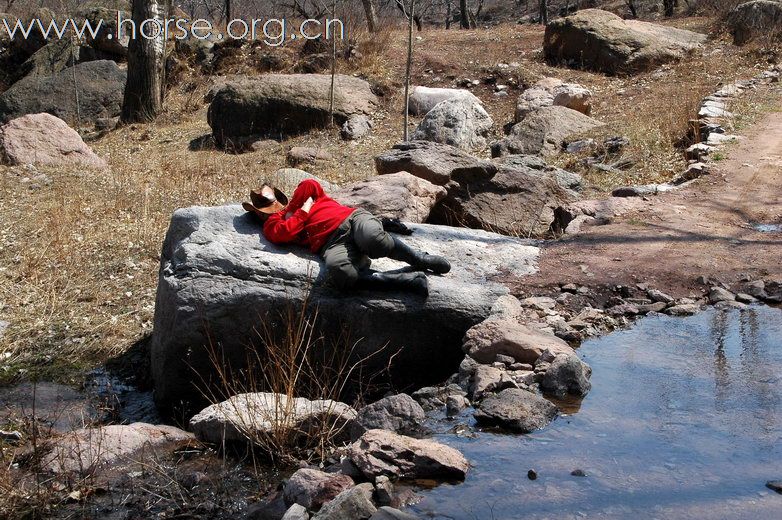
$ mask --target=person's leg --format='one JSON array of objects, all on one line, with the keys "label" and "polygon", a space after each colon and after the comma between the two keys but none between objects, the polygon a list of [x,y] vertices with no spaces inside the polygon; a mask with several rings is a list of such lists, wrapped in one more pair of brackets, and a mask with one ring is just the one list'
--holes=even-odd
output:
[{"label": "person's leg", "polygon": [[340,290],[344,290],[349,289],[356,285],[359,275],[359,271],[352,259],[350,248],[346,241],[341,241],[331,245],[322,252],[327,271],[327,283]]}]

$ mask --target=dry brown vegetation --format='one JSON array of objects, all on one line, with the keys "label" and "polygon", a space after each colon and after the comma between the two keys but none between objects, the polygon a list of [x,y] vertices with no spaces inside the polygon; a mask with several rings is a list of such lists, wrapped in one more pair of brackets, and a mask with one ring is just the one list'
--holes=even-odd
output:
[{"label": "dry brown vegetation", "polygon": [[[123,127],[90,143],[111,165],[109,172],[40,169],[52,183],[37,181],[36,173],[23,168],[0,167],[0,318],[12,322],[1,342],[0,379],[6,382],[36,374],[67,381],[82,369],[120,353],[151,330],[160,246],[172,211],[178,207],[238,202],[269,173],[285,165],[285,153],[291,145],[315,145],[327,149],[335,159],[311,169],[312,173],[342,184],[374,174],[373,157],[401,139],[401,83],[403,75],[404,31],[388,27],[373,39],[354,33],[361,57],[339,62],[339,72],[362,74],[386,94],[372,136],[357,143],[341,142],[337,129],[328,129],[285,140],[265,151],[233,156],[209,147],[191,152],[190,142],[209,134],[202,98],[211,81],[193,70],[185,71],[168,96],[166,113],[154,124]],[[632,141],[624,153],[633,163],[617,177],[583,169],[578,157],[561,159],[560,164],[585,174],[599,191],[623,184],[663,181],[684,168],[681,145],[687,143],[688,120],[694,115],[699,99],[722,83],[755,75],[765,64],[763,54],[734,47],[724,40],[711,41],[702,55],[632,78],[613,78],[594,73],[549,67],[541,60],[542,27],[506,24],[486,30],[424,30],[417,41],[413,75],[416,84],[451,87],[458,78],[485,79],[511,85],[510,97],[496,97],[489,82],[473,88],[495,120],[496,136],[511,118],[519,90],[545,74],[580,83],[594,90],[594,116],[607,123],[603,135],[625,135]],[[688,18],[675,23],[697,30],[709,29],[710,19]],[[223,73],[248,71],[253,63],[227,63]],[[516,63],[519,67],[498,68],[499,63]],[[295,51],[278,50],[295,60]]]}]

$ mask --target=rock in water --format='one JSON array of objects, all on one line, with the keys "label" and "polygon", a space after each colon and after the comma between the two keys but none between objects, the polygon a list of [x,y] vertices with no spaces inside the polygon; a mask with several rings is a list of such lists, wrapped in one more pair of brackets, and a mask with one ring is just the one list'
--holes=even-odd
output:
[{"label": "rock in water", "polygon": [[705,35],[685,30],[634,20],[625,20],[610,12],[594,9],[584,9],[570,16],[551,21],[546,27],[544,39],[544,53],[547,60],[553,63],[567,62],[575,67],[583,67],[610,74],[632,74],[651,70],[662,64],[685,57],[698,48],[707,40]]},{"label": "rock in water", "polygon": [[360,409],[352,430],[352,438],[357,439],[366,431],[372,429],[381,429],[403,434],[415,433],[421,429],[426,418],[423,408],[409,395],[403,393],[381,399]]},{"label": "rock in water", "polygon": [[[237,369],[246,362],[248,345],[256,336],[259,319],[279,320],[279,312],[300,306],[307,296],[310,311],[317,309],[316,333],[344,338],[347,331],[357,343],[352,352],[357,360],[375,354],[366,361],[364,374],[376,373],[394,359],[391,374],[394,381],[422,384],[440,382],[455,370],[463,356],[459,346],[466,331],[489,316],[496,299],[509,293],[508,284],[535,272],[539,250],[527,241],[476,230],[427,225],[411,224],[414,234],[404,239],[412,246],[450,259],[454,268],[445,276],[429,276],[430,295],[426,300],[414,294],[359,291],[341,294],[322,286],[322,260],[298,246],[274,246],[264,239],[256,219],[237,206],[195,207],[175,211],[163,245],[151,348],[156,403],[168,410],[180,400],[197,400],[201,394],[195,384],[210,380],[215,371],[209,356],[209,345],[219,345],[226,363]],[[373,267],[382,271],[405,265],[389,259],[374,260]]]},{"label": "rock in water", "polygon": [[318,514],[313,517],[313,520],[365,520],[370,518],[377,510],[372,500],[373,488],[372,484],[368,483],[363,483],[342,492],[333,500],[325,505]]},{"label": "rock in water", "polygon": [[[215,94],[208,110],[208,120],[216,140],[223,144],[234,138],[243,136],[276,134],[295,135],[328,125],[329,119],[329,99],[331,76],[324,74],[267,74],[253,79],[246,78],[225,83]],[[341,125],[350,117],[357,114],[370,115],[379,103],[367,82],[357,77],[338,75],[335,82],[334,109],[334,120]]]},{"label": "rock in water", "polygon": [[602,126],[603,123],[581,113],[563,106],[550,106],[541,108],[529,114],[520,122],[515,124],[507,137],[495,142],[491,146],[492,157],[497,157],[510,154],[539,154],[545,156],[555,154],[562,150],[564,141],[570,136]]},{"label": "rock in water", "polygon": [[589,380],[591,373],[591,367],[582,361],[574,354],[558,354],[546,371],[540,385],[541,389],[546,392],[550,393],[559,397],[563,397],[569,394],[582,397],[586,395],[591,388],[591,384]]},{"label": "rock in water", "polygon": [[433,207],[446,196],[446,189],[406,172],[399,172],[393,174],[377,176],[332,192],[331,196],[342,204],[352,207],[362,208],[380,217],[398,218],[406,222],[418,223],[425,222],[429,217]]},{"label": "rock in water", "polygon": [[480,424],[491,425],[497,425],[521,433],[528,433],[546,426],[556,417],[557,409],[552,403],[536,394],[526,390],[510,388],[489,396],[481,402],[475,413],[475,418]]},{"label": "rock in water", "polygon": [[556,354],[564,354],[571,355],[574,351],[567,343],[554,335],[531,328],[511,320],[489,319],[469,329],[464,338],[463,349],[470,357],[481,363],[490,363],[494,361],[498,354],[512,357],[517,362],[533,364],[545,350],[549,350]]},{"label": "rock in water", "polygon": [[369,480],[381,475],[404,479],[463,479],[468,471],[468,462],[460,452],[448,446],[429,440],[407,437],[383,430],[369,430],[360,439],[350,446],[347,455]]},{"label": "rock in water", "polygon": [[27,114],[49,113],[74,126],[88,122],[94,123],[97,119],[114,117],[120,114],[126,78],[126,71],[121,69],[115,62],[107,60],[99,60],[76,65],[51,76],[45,77],[27,77],[19,81],[6,91],[0,95],[0,124]]},{"label": "rock in water", "polygon": [[464,89],[438,88],[433,88],[421,86],[415,86],[412,91],[409,100],[409,112],[414,115],[424,115],[434,108],[438,103],[448,100],[465,100],[469,102],[481,104],[480,99],[469,91]]},{"label": "rock in water", "polygon": [[335,437],[347,435],[351,424],[356,416],[355,410],[346,404],[330,400],[317,400],[311,401],[305,398],[289,398],[282,394],[257,392],[238,394],[225,401],[211,405],[191,418],[190,428],[199,440],[221,445],[224,441],[235,442],[253,442],[268,434],[283,428],[306,436],[312,431],[332,431]]},{"label": "rock in water", "polygon": [[782,27],[782,5],[779,1],[763,0],[753,0],[739,5],[733,9],[726,18],[729,27],[734,39],[734,44],[743,45],[757,38],[779,37],[779,32]]},{"label": "rock in water", "polygon": [[309,520],[310,516],[307,512],[306,508],[298,504],[294,504],[286,511],[281,520]]},{"label": "rock in water", "polygon": [[419,517],[412,514],[401,511],[388,506],[382,506],[369,520],[418,520]]},{"label": "rock in water", "polygon": [[106,162],[95,154],[84,142],[76,131],[72,129],[61,119],[46,113],[26,115],[15,119],[0,127],[0,149],[7,164],[14,165],[32,164],[37,165],[70,166],[85,166],[95,168],[107,168]]},{"label": "rock in water", "polygon": [[440,102],[426,114],[413,135],[412,140],[423,140],[452,145],[465,150],[478,150],[484,148],[486,144],[486,137],[491,129],[493,123],[492,119],[480,103],[462,99],[455,99]]}]

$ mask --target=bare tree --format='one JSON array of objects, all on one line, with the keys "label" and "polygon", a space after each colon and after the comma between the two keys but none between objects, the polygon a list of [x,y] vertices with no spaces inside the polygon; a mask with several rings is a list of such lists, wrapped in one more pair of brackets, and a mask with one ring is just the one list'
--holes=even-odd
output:
[{"label": "bare tree", "polygon": [[130,40],[128,48],[128,69],[121,116],[122,122],[126,123],[151,121],[162,111],[165,83],[165,34],[164,27],[170,8],[170,0],[132,0],[132,19],[135,25],[134,34],[130,34]]},{"label": "bare tree", "polygon": [[547,0],[539,0],[540,22],[542,25],[546,25],[548,22],[548,4]]},{"label": "bare tree", "polygon": [[377,16],[373,0],[361,0],[364,8],[368,31],[372,33],[376,32],[378,24]]},{"label": "bare tree", "polygon": [[409,123],[409,90],[411,73],[413,50],[413,41],[412,32],[415,10],[415,0],[410,0],[410,4],[408,20],[408,43],[406,67],[405,80],[405,86],[404,95],[405,99],[404,118],[403,141],[407,142],[409,139],[409,131],[408,127]]},{"label": "bare tree", "polygon": [[460,27],[464,29],[469,29],[470,27],[469,13],[467,5],[467,0],[460,0]]},{"label": "bare tree", "polygon": [[668,17],[672,17],[674,15],[675,9],[678,5],[678,0],[663,0],[664,16]]},{"label": "bare tree", "polygon": [[226,23],[229,23],[232,19],[232,4],[231,0],[225,0],[224,4],[225,18]]},{"label": "bare tree", "polygon": [[635,4],[635,0],[626,0],[626,3],[630,11],[631,15],[631,17],[635,19],[638,18],[638,14],[636,5]]}]

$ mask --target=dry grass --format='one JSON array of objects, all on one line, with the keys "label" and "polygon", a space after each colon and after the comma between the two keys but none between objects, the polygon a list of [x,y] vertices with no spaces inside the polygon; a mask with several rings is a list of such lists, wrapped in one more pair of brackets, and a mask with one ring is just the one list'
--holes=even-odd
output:
[{"label": "dry grass", "polygon": [[[210,80],[189,73],[170,93],[167,113],[154,124],[133,126],[117,130],[91,144],[111,164],[110,172],[41,169],[52,181],[36,189],[20,180],[31,175],[25,168],[0,168],[0,319],[12,322],[0,344],[0,382],[36,375],[68,381],[82,368],[94,365],[127,349],[135,340],[151,331],[160,246],[172,211],[177,207],[238,202],[269,173],[284,165],[284,152],[292,145],[317,145],[329,151],[335,160],[310,169],[313,174],[341,184],[374,175],[373,157],[399,140],[402,134],[401,87],[403,74],[404,32],[389,26],[374,42],[358,35],[359,58],[340,63],[339,72],[364,75],[386,93],[383,109],[378,112],[373,136],[349,145],[339,139],[337,129],[327,129],[283,141],[276,150],[233,156],[214,149],[190,152],[188,143],[209,133],[202,97]],[[418,36],[413,74],[417,84],[451,87],[456,79],[495,77],[497,82],[524,85],[546,74],[587,85],[595,94],[593,116],[607,123],[604,135],[626,135],[632,142],[624,154],[637,160],[619,179],[588,171],[586,177],[603,190],[619,184],[661,181],[680,171],[684,164],[678,144],[686,136],[687,124],[701,96],[733,78],[754,76],[759,55],[732,47],[725,41],[712,42],[704,55],[632,78],[609,78],[599,74],[548,67],[540,58],[541,27],[506,25],[486,30],[426,30]],[[512,88],[507,98],[496,97],[490,84],[474,88],[495,120],[496,135],[511,118],[519,88]],[[687,19],[676,24],[708,26],[709,19]],[[497,69],[498,63],[519,62],[519,68]],[[564,165],[583,171],[574,159]]]}]

